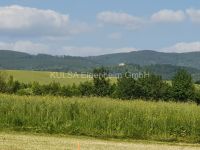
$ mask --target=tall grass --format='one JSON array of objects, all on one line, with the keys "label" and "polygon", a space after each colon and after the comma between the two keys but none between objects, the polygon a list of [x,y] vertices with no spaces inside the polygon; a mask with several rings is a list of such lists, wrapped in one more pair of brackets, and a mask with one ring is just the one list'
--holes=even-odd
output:
[{"label": "tall grass", "polygon": [[0,130],[18,130],[38,132],[57,133],[66,134],[83,135],[99,137],[119,138],[142,139],[152,140],[173,141],[196,142],[200,142],[200,108],[194,104],[188,104],[167,102],[146,102],[141,100],[129,101],[124,101],[114,100],[107,98],[77,98],[45,97],[30,97],[6,95],[0,95]]}]

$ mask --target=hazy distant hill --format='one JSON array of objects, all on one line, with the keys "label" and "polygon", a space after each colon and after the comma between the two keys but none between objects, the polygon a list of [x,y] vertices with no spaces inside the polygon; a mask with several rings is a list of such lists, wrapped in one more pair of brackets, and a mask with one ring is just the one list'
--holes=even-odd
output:
[{"label": "hazy distant hill", "polygon": [[193,75],[193,79],[196,80],[200,80],[200,70],[195,68],[189,67],[176,66],[168,64],[161,64],[149,65],[143,66],[131,64],[128,64],[124,66],[111,66],[107,67],[110,73],[119,73],[126,72],[127,70],[132,73],[140,73],[138,72],[145,73],[143,72],[149,73],[153,73],[155,74],[160,75],[164,78],[162,79],[167,79],[167,80],[172,78],[178,70],[183,69],[187,70],[189,72]]},{"label": "hazy distant hill", "polygon": [[30,70],[42,70],[61,71],[83,71],[87,69],[89,69],[94,66],[95,63],[91,60],[89,60],[86,58],[81,57],[61,56],[53,56],[44,54],[32,55],[24,53],[12,51],[2,50],[0,52],[0,68],[3,69],[11,69]]},{"label": "hazy distant hill", "polygon": [[[171,77],[182,65],[187,70],[196,76],[200,73],[200,52],[182,53],[164,53],[147,50],[127,53],[122,53],[103,55],[99,56],[85,57],[61,56],[54,56],[43,54],[36,55],[32,55],[25,53],[18,52],[5,50],[0,50],[0,69],[9,69],[32,70],[37,70],[60,71],[71,71],[82,72],[90,70],[95,67],[100,66],[105,66],[109,67],[113,71],[119,71],[120,68],[122,72],[125,69],[132,70],[135,68],[135,64],[142,70],[148,70],[164,76],[166,78]],[[123,63],[130,64],[123,67],[119,68],[117,64]]]},{"label": "hazy distant hill", "polygon": [[107,65],[114,65],[120,63],[127,63],[143,65],[158,64],[169,64],[179,66],[183,66],[196,68],[200,69],[200,52],[180,53],[165,53],[152,51],[148,50],[143,50],[145,51],[138,51],[127,53],[121,53],[105,55],[92,57],[89,57],[90,60],[94,60],[96,62]]}]

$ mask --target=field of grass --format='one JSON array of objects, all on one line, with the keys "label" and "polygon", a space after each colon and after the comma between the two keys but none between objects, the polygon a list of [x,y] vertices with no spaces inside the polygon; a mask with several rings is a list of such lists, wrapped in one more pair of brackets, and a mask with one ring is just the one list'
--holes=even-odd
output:
[{"label": "field of grass", "polygon": [[91,138],[82,137],[66,136],[58,136],[40,135],[36,134],[34,135],[30,134],[14,133],[0,133],[0,150],[25,150],[29,149],[34,150],[84,150],[184,150],[198,150],[200,147],[200,145],[178,144],[169,145],[169,144],[141,141],[129,141],[127,142],[119,140],[111,140],[107,141],[103,140],[99,140]]},{"label": "field of grass", "polygon": [[0,94],[0,130],[28,131],[42,133],[56,133],[61,134],[82,135],[105,138],[118,138],[147,140],[168,141],[199,142],[200,142],[200,107],[192,103],[152,102],[147,102],[139,100],[131,101],[122,101],[105,98],[70,98],[52,97],[48,96],[44,97],[35,96],[31,97],[22,96],[6,95]]},{"label": "field of grass", "polygon": [[[15,78],[14,79],[24,83],[28,83],[33,82],[35,81],[40,83],[41,84],[48,84],[55,81],[56,82],[60,83],[62,85],[69,85],[76,84],[76,85],[80,83],[80,82],[91,81],[92,79],[93,78],[88,78],[85,76],[81,76],[80,74],[64,73],[63,75],[63,72],[58,73],[53,72],[41,71],[33,71],[15,70],[3,70],[5,71],[7,75],[11,75]],[[110,78],[112,83],[114,83],[116,82],[116,78]],[[200,91],[200,85],[196,85],[196,86]],[[167,81],[167,83],[171,84],[171,81]],[[57,78],[54,78],[55,77]]]},{"label": "field of grass", "polygon": [[200,92],[200,85],[196,85],[196,87]]},{"label": "field of grass", "polygon": [[[82,75],[74,73],[75,74],[70,73],[66,73],[60,72],[61,73],[56,72],[52,72],[38,71],[33,71],[15,70],[7,70],[5,71],[7,75],[11,75],[15,78],[14,79],[24,83],[28,83],[36,81],[42,84],[48,84],[54,81],[59,83],[62,85],[67,85],[78,84],[81,82],[90,81],[92,80],[91,76],[89,79],[87,75]],[[111,81],[114,82],[117,80],[113,78],[112,77]]]},{"label": "field of grass", "polygon": [[38,71],[32,71],[14,70],[5,70],[6,74],[11,75],[15,78],[14,79],[24,83],[27,83],[36,81],[42,84],[46,84],[50,83],[54,81],[59,83],[63,85],[72,85],[73,83],[78,84],[85,81],[92,80],[88,78],[84,78],[75,74],[65,73],[67,74],[60,73],[56,73],[56,74],[52,72]]}]

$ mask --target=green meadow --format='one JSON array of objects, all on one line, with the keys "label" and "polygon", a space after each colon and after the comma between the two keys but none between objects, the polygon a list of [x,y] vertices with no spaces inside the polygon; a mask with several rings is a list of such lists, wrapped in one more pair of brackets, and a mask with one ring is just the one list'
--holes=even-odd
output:
[{"label": "green meadow", "polygon": [[[4,73],[5,71],[7,75],[11,75],[15,78],[14,79],[19,81],[23,83],[28,83],[33,82],[35,81],[40,83],[41,84],[48,84],[52,82],[57,82],[61,84],[62,85],[71,85],[75,84],[77,85],[82,82],[88,81],[92,81],[91,75],[88,79],[88,76],[85,75],[81,76],[80,74],[76,73],[71,73],[57,72],[39,71],[33,71],[15,70],[4,70]],[[111,82],[114,83],[115,83],[117,79],[115,78],[110,78]],[[197,89],[199,89],[200,91],[200,85],[196,85]],[[167,83],[171,84],[171,81],[167,81]]]},{"label": "green meadow", "polygon": [[[61,84],[62,85],[67,85],[78,84],[81,82],[90,81],[92,80],[92,76],[89,75],[91,74],[85,75],[87,74],[83,75],[76,73],[72,73],[56,72],[38,71],[33,71],[15,70],[4,70],[4,73],[5,71],[7,75],[11,75],[15,78],[14,79],[24,83],[28,83],[33,82],[35,81],[40,83],[41,84],[48,84],[52,82],[57,82]],[[115,82],[116,80],[116,78],[111,78],[111,82]]]},{"label": "green meadow", "polygon": [[200,142],[200,107],[193,103],[158,102],[149,102],[140,100],[128,101],[116,100],[108,98],[97,98],[93,97],[89,98],[84,97],[80,98],[75,97],[71,98],[67,98],[47,96],[39,97],[41,96],[20,96],[0,94],[0,131],[20,131],[55,134],[82,135],[103,138],[110,138],[148,140],[174,142],[172,141],[195,143]]},{"label": "green meadow", "polygon": [[52,82],[57,82],[61,84],[62,85],[67,85],[78,84],[85,81],[92,80],[91,78],[88,78],[84,76],[82,76],[78,74],[67,73],[59,72],[61,73],[55,72],[37,71],[33,71],[15,70],[8,70],[4,71],[9,75],[11,75],[15,78],[14,79],[24,83],[28,83],[33,82],[35,81],[40,83],[41,84],[48,84]]},{"label": "green meadow", "polygon": [[[142,99],[123,100],[104,97],[94,97],[90,96],[86,97],[82,96],[78,97],[69,97],[51,96],[47,94],[47,96],[21,96],[13,94],[0,94],[0,131],[8,133],[13,131],[17,132],[65,135],[70,135],[91,137],[107,139],[140,140],[168,142],[200,143],[200,107],[195,102],[179,103],[170,101],[166,102],[162,101],[157,101],[153,99],[149,101]],[[32,71],[3,70],[8,75],[12,75],[14,79],[24,83],[28,83],[36,81],[42,84],[48,84],[54,81],[59,83],[62,85],[70,85],[91,80],[93,78],[74,73],[63,73]],[[116,82],[116,79],[111,78],[111,82]],[[200,89],[200,85],[196,85],[196,88]],[[166,81],[170,84],[172,81]]]}]

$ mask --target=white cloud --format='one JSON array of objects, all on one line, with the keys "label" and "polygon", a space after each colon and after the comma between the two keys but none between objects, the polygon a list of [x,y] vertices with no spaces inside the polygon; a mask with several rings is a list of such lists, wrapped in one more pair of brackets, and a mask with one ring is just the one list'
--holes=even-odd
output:
[{"label": "white cloud", "polygon": [[161,49],[161,51],[168,52],[178,52],[176,53],[191,52],[200,51],[200,42],[198,41],[196,42],[184,42],[178,43],[172,46],[165,48]]},{"label": "white cloud", "polygon": [[115,50],[115,53],[122,52],[127,52],[138,51],[138,49],[137,48],[129,47],[122,47],[124,48],[119,48]]},{"label": "white cloud", "polygon": [[81,56],[93,56],[106,54],[123,52],[138,51],[136,50],[138,49],[129,47],[119,48],[105,48],[86,46],[87,47],[68,46],[64,46],[62,45],[60,46],[52,44],[48,44],[39,42],[25,41],[18,41],[14,42],[0,42],[0,50],[12,50],[16,51],[23,52],[36,55],[37,54],[42,54],[61,55]]},{"label": "white cloud", "polygon": [[37,35],[44,36],[64,36],[81,32],[82,32],[89,29],[88,28],[86,24],[75,24],[75,25],[71,23],[69,15],[65,14],[62,14],[52,10],[45,10],[34,8],[18,6],[19,5],[11,5],[13,6],[1,7],[0,8],[0,32],[1,34],[10,35],[28,35],[35,36],[33,35],[39,36]]},{"label": "white cloud", "polygon": [[169,22],[180,22],[184,21],[186,17],[184,12],[180,10],[176,11],[165,9],[164,10],[160,10],[160,11],[155,13],[151,16],[151,20],[154,22],[166,22],[164,23]]},{"label": "white cloud", "polygon": [[144,24],[144,20],[142,18],[136,17],[126,13],[122,13],[109,11],[103,11],[105,12],[101,12],[97,14],[97,19],[101,22],[106,24],[110,24],[123,26],[129,29],[135,29],[139,28]]},{"label": "white cloud", "polygon": [[0,49],[3,50],[11,50],[23,52],[33,54],[44,53],[48,53],[49,51],[49,47],[47,45],[39,43],[34,43],[30,41],[19,41],[15,42],[10,42],[12,43],[4,42],[0,42]]},{"label": "white cloud", "polygon": [[115,53],[124,52],[136,51],[138,49],[134,48],[129,48],[131,47],[124,48],[126,47],[122,48],[107,48],[91,47],[74,47],[66,46],[65,48],[64,46],[61,52],[62,56],[64,53],[65,55],[80,56],[93,56],[107,54]]},{"label": "white cloud", "polygon": [[186,12],[188,16],[189,16],[192,21],[192,22],[199,23],[200,23],[200,9],[196,10],[198,9],[187,9]]}]

